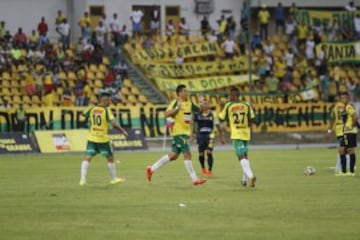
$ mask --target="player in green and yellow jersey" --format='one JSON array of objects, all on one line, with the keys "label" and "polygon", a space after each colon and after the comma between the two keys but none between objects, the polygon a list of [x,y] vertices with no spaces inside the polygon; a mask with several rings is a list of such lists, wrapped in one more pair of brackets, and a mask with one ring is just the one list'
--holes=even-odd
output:
[{"label": "player in green and yellow jersey", "polygon": [[[342,92],[340,95],[340,101],[335,106],[332,114],[332,118],[330,122],[329,127],[328,133],[331,133],[335,125],[335,133],[338,139],[339,143],[339,151],[341,166],[341,172],[336,175],[340,176],[344,175],[355,176],[355,172],[354,172],[356,160],[355,152],[355,148],[357,144],[356,135],[357,137],[357,121],[358,119],[355,108],[350,103],[350,95],[346,92]],[[346,154],[349,154],[350,162],[350,173],[347,174],[347,167]]]},{"label": "player in green and yellow jersey", "polygon": [[89,119],[90,125],[90,132],[88,137],[86,153],[81,165],[81,173],[80,186],[86,186],[86,178],[88,170],[89,165],[92,158],[99,153],[103,155],[106,158],[111,180],[110,179],[110,184],[115,184],[120,183],[125,181],[125,179],[119,178],[116,175],[116,170],[113,157],[113,151],[111,146],[109,137],[108,133],[109,123],[111,123],[112,127],[122,132],[127,137],[127,132],[117,124],[111,111],[108,107],[111,102],[111,94],[105,92],[100,95],[100,103],[96,106],[92,107],[85,111],[85,116]]},{"label": "player in green and yellow jersey", "polygon": [[251,123],[255,116],[254,112],[249,103],[244,101],[239,101],[240,94],[239,89],[235,87],[231,89],[230,96],[230,101],[224,106],[219,114],[219,119],[223,121],[227,120],[230,127],[231,137],[235,151],[246,178],[243,177],[242,184],[246,186],[246,181],[248,178],[250,187],[255,187],[256,178],[253,173],[250,167],[250,163],[248,159],[248,144],[251,138]]},{"label": "player in green and yellow jersey", "polygon": [[172,128],[171,136],[173,137],[172,142],[172,148],[170,153],[162,157],[156,162],[152,165],[147,167],[147,177],[148,181],[152,181],[151,180],[153,173],[161,167],[170,162],[177,159],[180,153],[183,153],[184,157],[184,163],[187,170],[191,178],[194,186],[195,185],[203,184],[207,181],[204,179],[198,178],[193,167],[191,159],[191,154],[190,150],[189,141],[190,137],[192,137],[192,126],[191,122],[193,118],[193,114],[198,111],[198,107],[189,100],[188,92],[185,85],[178,85],[176,91],[177,99],[171,101],[166,110],[165,115],[166,118],[172,117],[174,122]]}]

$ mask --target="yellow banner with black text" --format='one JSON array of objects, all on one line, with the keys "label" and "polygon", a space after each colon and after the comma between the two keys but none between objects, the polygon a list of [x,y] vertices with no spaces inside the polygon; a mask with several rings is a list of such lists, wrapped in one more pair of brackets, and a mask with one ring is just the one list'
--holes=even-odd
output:
[{"label": "yellow banner with black text", "polygon": [[248,71],[248,60],[244,57],[237,57],[231,60],[204,62],[198,62],[177,64],[173,63],[140,62],[140,64],[144,71],[152,77],[169,78],[193,77],[197,75],[205,75],[209,74],[213,75],[218,74],[224,74],[237,72]]},{"label": "yellow banner with black text", "polygon": [[325,57],[328,63],[354,62],[352,63],[360,62],[360,41],[357,41],[353,42],[347,42],[341,43],[331,42],[327,42],[321,43],[317,45],[316,50],[318,52],[321,50],[323,50],[325,54]]},{"label": "yellow banner with black text", "polygon": [[[224,76],[205,77],[186,79],[179,79],[157,78],[154,79],[160,91],[174,91],[179,84],[183,84],[187,86],[188,91],[192,92],[203,91],[205,92],[209,90],[217,89],[230,86],[242,84],[249,82],[249,75],[228,75]],[[252,80],[258,80],[258,76],[252,76]]]},{"label": "yellow banner with black text", "polygon": [[174,62],[178,54],[179,54],[184,58],[203,57],[201,56],[216,55],[219,50],[219,45],[215,42],[212,43],[208,42],[203,43],[182,45],[177,47],[152,48],[145,50],[139,50],[134,52],[133,59],[136,63],[151,62]]}]

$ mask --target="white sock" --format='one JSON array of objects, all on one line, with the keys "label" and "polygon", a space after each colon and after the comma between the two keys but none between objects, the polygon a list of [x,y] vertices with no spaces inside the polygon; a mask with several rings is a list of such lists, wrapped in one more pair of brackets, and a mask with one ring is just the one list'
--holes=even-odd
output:
[{"label": "white sock", "polygon": [[241,165],[243,170],[245,174],[248,178],[253,178],[254,176],[250,167],[250,163],[248,159],[243,159],[240,161],[240,165]]},{"label": "white sock", "polygon": [[113,162],[109,162],[107,163],[110,176],[110,177],[112,180],[116,179],[116,171],[115,164]]},{"label": "white sock", "polygon": [[340,156],[338,153],[337,158],[337,163],[336,161],[335,171],[337,172],[341,172],[342,171],[341,168],[341,163]]},{"label": "white sock", "polygon": [[156,172],[155,171],[163,166],[169,162],[170,162],[170,157],[169,159],[168,155],[164,155],[164,156],[160,158],[157,162],[154,163],[151,167],[152,172]]},{"label": "white sock", "polygon": [[246,175],[247,174],[243,174],[242,179],[242,181],[246,182],[248,179]]},{"label": "white sock", "polygon": [[196,181],[198,178],[193,167],[192,161],[190,160],[184,160],[184,163],[187,170],[192,180],[192,181]]},{"label": "white sock", "polygon": [[89,165],[90,164],[89,161],[83,160],[81,164],[81,179],[82,181],[86,181],[86,178]]}]

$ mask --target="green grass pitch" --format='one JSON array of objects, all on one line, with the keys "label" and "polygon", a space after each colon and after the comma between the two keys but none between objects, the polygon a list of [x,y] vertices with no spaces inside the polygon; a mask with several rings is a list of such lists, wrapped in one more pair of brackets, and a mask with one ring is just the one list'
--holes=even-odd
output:
[{"label": "green grass pitch", "polygon": [[[216,151],[215,156],[214,177],[209,178],[207,185],[194,187],[185,169],[182,158],[163,167],[153,175],[153,182],[147,183],[145,176],[145,167],[152,163],[164,154],[160,152],[124,152],[116,153],[118,175],[127,179],[125,183],[110,187],[105,160],[99,156],[94,159],[90,166],[88,174],[88,186],[83,188],[78,186],[82,154],[56,155],[13,155],[1,156],[0,163],[0,239],[9,240],[73,240],[126,239],[153,240],[183,240],[222,239],[226,240],[307,239],[325,240],[334,239],[360,239],[360,181],[359,174],[355,177],[335,177],[330,167],[335,165],[336,149],[313,149],[287,150],[250,150],[251,166],[258,178],[256,189],[244,188],[240,186],[242,171],[232,151]],[[303,169],[308,165],[315,167],[317,171],[314,176],[303,176]],[[195,151],[192,161],[199,175],[200,169]]]}]

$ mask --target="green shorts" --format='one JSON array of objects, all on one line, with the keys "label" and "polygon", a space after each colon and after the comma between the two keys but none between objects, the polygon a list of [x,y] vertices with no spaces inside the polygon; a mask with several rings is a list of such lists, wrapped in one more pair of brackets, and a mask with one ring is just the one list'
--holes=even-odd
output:
[{"label": "green shorts", "polygon": [[189,136],[185,135],[177,135],[179,136],[174,136],[172,140],[172,147],[171,149],[173,153],[177,153],[178,154],[182,152],[183,153],[185,153],[190,152],[189,141]]},{"label": "green shorts", "polygon": [[243,140],[234,139],[233,141],[233,145],[235,149],[235,151],[238,157],[245,155],[247,155],[248,151],[248,145],[249,141]]},{"label": "green shorts", "polygon": [[86,155],[89,156],[94,156],[100,153],[103,156],[107,158],[112,157],[113,155],[113,150],[111,146],[110,142],[101,143],[91,142],[93,141],[89,141],[87,142]]}]

